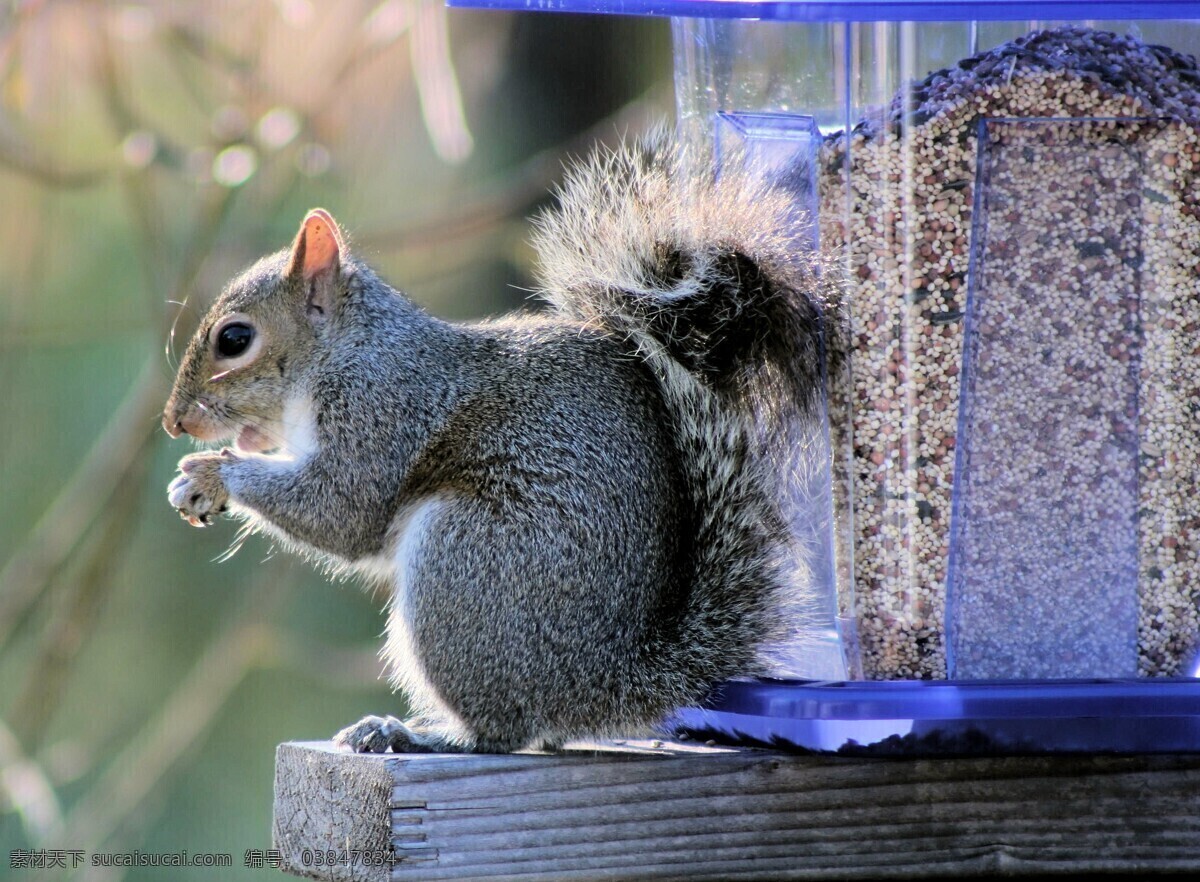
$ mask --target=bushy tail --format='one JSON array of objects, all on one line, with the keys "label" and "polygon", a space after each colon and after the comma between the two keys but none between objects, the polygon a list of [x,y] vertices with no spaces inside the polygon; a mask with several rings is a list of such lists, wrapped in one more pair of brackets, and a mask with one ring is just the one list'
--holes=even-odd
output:
[{"label": "bushy tail", "polygon": [[680,703],[693,701],[717,680],[755,672],[758,647],[776,632],[780,594],[790,582],[789,529],[783,506],[788,476],[776,473],[783,459],[771,451],[790,434],[789,427],[810,417],[823,374],[820,324],[838,310],[828,278],[800,238],[804,226],[788,193],[744,168],[685,170],[680,152],[651,144],[600,152],[567,173],[556,209],[539,219],[535,245],[540,255],[542,295],[564,314],[623,338],[657,376],[674,431],[695,513],[695,565],[687,608],[680,622],[653,647],[659,679],[653,686]]}]

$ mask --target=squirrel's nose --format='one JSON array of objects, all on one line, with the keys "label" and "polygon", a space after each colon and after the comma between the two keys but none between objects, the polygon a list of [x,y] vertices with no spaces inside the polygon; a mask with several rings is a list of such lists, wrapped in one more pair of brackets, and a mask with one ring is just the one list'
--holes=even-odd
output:
[{"label": "squirrel's nose", "polygon": [[165,431],[173,438],[177,438],[188,431],[183,423],[182,418],[178,417],[174,409],[170,408],[163,414],[162,424]]}]

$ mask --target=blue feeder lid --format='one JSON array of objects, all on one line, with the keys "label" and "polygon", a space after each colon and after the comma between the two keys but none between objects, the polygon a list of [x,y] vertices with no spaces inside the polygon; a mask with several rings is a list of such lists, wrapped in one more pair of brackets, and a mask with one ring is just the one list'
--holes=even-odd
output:
[{"label": "blue feeder lid", "polygon": [[450,7],[559,12],[625,14],[657,16],[771,20],[802,22],[1058,20],[1116,20],[1197,19],[1200,13],[1196,0],[1012,0],[923,0],[739,0],[447,0]]},{"label": "blue feeder lid", "polygon": [[702,707],[681,709],[670,725],[701,737],[779,748],[856,756],[1042,754],[1054,753],[1127,753],[1200,752],[1200,680],[1185,678],[1089,680],[876,681],[836,682],[766,680],[729,682],[719,687]]}]

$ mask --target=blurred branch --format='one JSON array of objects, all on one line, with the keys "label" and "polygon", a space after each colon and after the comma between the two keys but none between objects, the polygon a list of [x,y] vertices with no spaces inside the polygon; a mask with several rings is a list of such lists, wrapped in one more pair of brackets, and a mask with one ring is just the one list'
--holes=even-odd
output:
[{"label": "blurred branch", "polygon": [[250,62],[236,53],[182,24],[174,24],[165,29],[166,47],[178,66],[184,55],[194,58],[212,72],[228,77],[232,80],[239,95],[238,101],[244,102],[249,95],[267,96],[273,94]]},{"label": "blurred branch", "polygon": [[406,289],[423,294],[432,288],[450,292],[462,292],[462,283],[477,284],[478,272],[485,267],[490,275],[495,273],[497,263],[510,267],[516,277],[528,276],[531,250],[527,246],[529,227],[525,221],[509,218],[471,238],[448,243],[443,247],[430,246],[421,248],[399,250],[394,271]]},{"label": "blurred branch", "polygon": [[14,54],[13,49],[22,30],[49,5],[50,0],[27,0],[23,3],[10,3],[9,12],[0,7],[0,28],[6,28],[0,35],[0,77],[7,77],[11,71],[11,64]]},{"label": "blurred branch", "polygon": [[[187,302],[205,261],[210,256],[238,189],[234,187],[212,186],[204,191],[191,229],[165,302]],[[168,274],[159,269],[168,256],[162,233],[164,227],[150,176],[145,172],[125,176],[128,199],[143,247],[145,269],[154,306],[162,302],[155,293],[167,287],[163,279]],[[105,35],[98,39],[98,55],[103,99],[115,129],[120,133],[145,126],[140,124],[125,98],[120,74],[109,38]],[[210,48],[210,43],[176,26],[169,31],[172,38],[191,47]],[[235,65],[232,57],[221,55],[222,62],[242,75],[248,71],[245,65]],[[164,313],[163,334],[172,329],[173,313],[169,310]],[[171,147],[178,156],[186,152],[178,147]],[[160,144],[166,140],[158,133],[154,133]]]},{"label": "blurred branch", "polygon": [[155,354],[148,359],[134,384],[83,461],[9,561],[0,571],[0,647],[31,606],[38,600],[45,586],[59,571],[99,513],[107,507],[117,489],[137,463],[145,437],[157,422],[166,391],[159,369],[158,358]]},{"label": "blurred branch", "polygon": [[[113,52],[111,31],[105,20],[106,6],[102,3],[94,3],[88,8],[92,15],[92,25],[94,32],[97,71],[102,88],[100,94],[108,114],[120,137],[132,130],[154,130],[133,109],[126,97],[126,91],[121,87],[117,64],[117,57]],[[161,131],[154,131],[155,136],[160,139],[160,143],[171,143]],[[173,149],[179,151],[177,144]]]},{"label": "blurred branch", "polygon": [[[100,511],[108,505],[117,487],[127,479],[145,440],[157,424],[159,413],[167,392],[156,355],[148,359],[137,380],[82,463],[28,537],[0,572],[0,645],[25,613],[37,600],[48,581],[58,573]],[[225,188],[213,189],[210,198],[203,204],[169,300],[186,300],[190,295],[206,256],[210,253],[235,191]],[[134,187],[130,197],[143,237],[143,251],[163,248],[156,230],[158,223],[147,204],[152,195]],[[144,259],[152,290],[159,262],[149,256]],[[164,329],[169,326],[170,312],[164,310]]]},{"label": "blurred branch", "polygon": [[105,509],[105,516],[90,543],[82,571],[65,593],[51,620],[41,633],[40,643],[21,690],[8,715],[13,732],[22,743],[34,749],[39,734],[44,731],[60,705],[67,688],[72,664],[91,635],[113,583],[112,576],[116,561],[129,544],[137,525],[135,514],[147,483],[151,435],[145,434],[133,458],[134,466],[126,473]]},{"label": "blurred branch", "polygon": [[662,99],[660,86],[653,88],[594,125],[563,142],[536,154],[515,168],[502,171],[494,180],[471,187],[472,195],[445,212],[388,230],[361,233],[355,238],[362,243],[377,248],[425,248],[486,233],[508,218],[528,210],[544,198],[550,188],[561,176],[564,155],[589,151],[594,144],[630,130],[644,130],[659,119]]},{"label": "blurred branch", "polygon": [[440,0],[421,0],[411,39],[411,62],[423,119],[435,152],[443,161],[456,164],[466,159],[473,150],[473,139],[468,129],[463,108],[461,91],[450,54],[446,9]]},{"label": "blurred branch", "polygon": [[62,812],[53,787],[41,767],[25,755],[18,740],[12,732],[0,720],[0,808],[4,808],[6,803],[19,814],[30,841],[38,841],[62,823]]},{"label": "blurred branch", "polygon": [[124,187],[139,239],[142,244],[140,248],[142,267],[146,280],[146,287],[153,301],[153,292],[163,290],[166,274],[166,245],[164,239],[164,225],[158,213],[152,183],[148,174],[139,170],[123,176]]},{"label": "blurred branch", "polygon": [[[156,293],[168,288],[167,278],[171,276],[165,269],[169,256],[164,234],[165,226],[151,175],[149,169],[131,172],[123,177],[127,197],[142,246],[143,263],[154,307],[163,302]],[[212,250],[237,188],[209,187],[205,192],[192,229],[189,234],[166,301],[186,301],[205,261]],[[116,136],[121,137],[134,130],[150,130],[129,105],[119,69],[107,31],[98,28],[97,53],[101,94]],[[158,131],[152,131],[160,151],[182,157],[186,151]],[[168,312],[164,317],[163,332],[169,328]]]},{"label": "blurred branch", "polygon": [[35,156],[32,151],[12,143],[0,145],[0,166],[14,173],[28,177],[50,187],[63,188],[77,188],[95,185],[109,176],[113,172],[111,168],[78,169],[68,170]]},{"label": "blurred branch", "polygon": [[272,638],[273,654],[271,660],[274,667],[323,683],[334,689],[358,689],[378,687],[384,666],[376,649],[339,647],[318,641],[310,635],[299,635],[282,628],[276,628]]},{"label": "blurred branch", "polygon": [[[362,23],[362,31],[367,40],[368,46],[382,48],[392,44],[411,29],[414,17],[412,0],[382,0],[365,18]],[[357,53],[360,57],[365,53]]]},{"label": "blurred branch", "polygon": [[364,43],[349,43],[342,65],[330,80],[330,85],[326,92],[314,106],[313,115],[336,104],[342,92],[354,76],[393,45],[404,34],[412,31],[415,17],[408,10],[415,3],[427,2],[427,0],[390,0],[381,4],[364,20],[360,34],[366,38]]},{"label": "blurred branch", "polygon": [[[142,243],[143,268],[149,291],[161,290],[166,276],[165,266],[166,250],[163,234],[164,224],[159,216],[151,178],[145,171],[134,171],[122,177],[139,237]],[[103,8],[92,7],[96,30],[96,60],[101,97],[118,141],[124,138],[132,131],[145,128],[136,118],[124,97],[108,30],[101,19]],[[165,141],[155,132],[156,145]]]},{"label": "blurred branch", "polygon": [[202,197],[179,265],[179,269],[170,291],[169,301],[185,302],[192,296],[205,261],[211,256],[221,229],[231,207],[238,188],[212,186],[208,188]]},{"label": "blurred branch", "polygon": [[[29,744],[55,714],[65,693],[73,662],[81,650],[111,587],[112,561],[128,543],[147,476],[146,465],[156,418],[165,391],[148,364],[134,389],[77,474],[47,514],[52,515],[45,532],[39,530],[0,574],[0,639],[36,601],[48,583],[61,572],[102,508],[109,514],[91,545],[83,570],[44,631],[32,666],[10,714],[17,737]],[[233,189],[212,188],[201,206],[169,299],[186,299],[214,242],[232,199]],[[158,274],[164,271],[165,252],[155,200],[147,175],[133,174],[125,177],[131,210],[138,224],[149,291],[159,290]],[[128,121],[108,43],[102,36],[101,64],[106,103],[118,128]],[[109,450],[119,451],[119,459],[106,455]],[[170,312],[163,311],[164,332]]]},{"label": "blurred branch", "polygon": [[76,802],[62,824],[48,834],[43,843],[68,843],[69,847],[95,850],[123,825],[127,819],[199,741],[245,676],[270,652],[270,630],[261,624],[271,620],[285,583],[274,570],[263,570],[250,590],[249,600],[230,617],[222,631],[214,637],[184,680],[159,710],[113,759],[100,779]]},{"label": "blurred branch", "polygon": [[[411,17],[405,14],[409,3],[390,0],[381,4],[364,21],[362,30],[363,42],[349,41],[344,60],[331,77],[325,78],[328,86],[309,107],[302,109],[310,116],[317,116],[323,110],[335,105],[348,82],[362,69],[390,48],[399,37],[411,29]],[[245,102],[250,95],[261,102],[274,100],[274,93],[249,59],[182,24],[173,24],[165,30],[169,47],[183,51],[170,53],[175,60],[185,53],[201,62],[214,72],[232,77],[237,86],[240,101]]]},{"label": "blurred branch", "polygon": [[149,333],[159,333],[160,323],[156,316],[153,322],[143,316],[131,321],[125,314],[115,312],[110,316],[105,316],[103,320],[91,320],[90,315],[61,322],[40,321],[29,322],[3,317],[4,324],[0,328],[0,350],[11,349],[42,349],[52,347],[69,347],[104,341],[112,342],[123,337],[134,341]]}]

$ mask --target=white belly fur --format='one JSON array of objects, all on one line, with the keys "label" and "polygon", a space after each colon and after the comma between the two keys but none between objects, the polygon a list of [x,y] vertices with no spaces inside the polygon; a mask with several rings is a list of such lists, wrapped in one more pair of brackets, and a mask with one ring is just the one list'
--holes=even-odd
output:
[{"label": "white belly fur", "polygon": [[440,724],[459,730],[464,728],[461,722],[448,712],[443,701],[425,674],[412,631],[410,591],[416,569],[415,565],[430,524],[446,502],[445,498],[431,497],[406,508],[397,518],[394,549],[391,555],[393,591],[389,607],[386,640],[381,655],[388,669],[389,679],[394,687],[405,690],[415,713],[432,717]]}]

